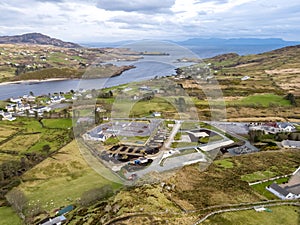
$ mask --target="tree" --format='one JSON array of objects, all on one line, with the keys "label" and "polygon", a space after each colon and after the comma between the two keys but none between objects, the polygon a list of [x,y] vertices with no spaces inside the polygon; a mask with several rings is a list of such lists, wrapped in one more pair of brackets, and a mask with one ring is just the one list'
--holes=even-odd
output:
[{"label": "tree", "polygon": [[297,106],[296,100],[294,95],[292,93],[288,93],[288,95],[284,98],[290,101],[293,106]]},{"label": "tree", "polygon": [[20,190],[16,188],[15,188],[11,190],[6,196],[7,201],[10,203],[13,208],[19,215],[22,219],[25,219],[24,212],[25,209],[27,205],[28,200],[27,199],[24,193]]},{"label": "tree", "polygon": [[50,151],[51,147],[47,144],[42,147],[42,151],[46,153],[48,155]]}]

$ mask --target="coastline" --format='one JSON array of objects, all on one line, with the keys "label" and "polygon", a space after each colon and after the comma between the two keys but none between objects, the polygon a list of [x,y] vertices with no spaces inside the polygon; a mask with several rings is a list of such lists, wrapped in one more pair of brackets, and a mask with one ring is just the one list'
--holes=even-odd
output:
[{"label": "coastline", "polygon": [[5,85],[15,84],[30,83],[40,83],[44,82],[59,81],[66,80],[70,80],[73,78],[50,78],[48,79],[39,80],[37,79],[28,80],[12,81],[2,82],[1,81],[0,86]]}]

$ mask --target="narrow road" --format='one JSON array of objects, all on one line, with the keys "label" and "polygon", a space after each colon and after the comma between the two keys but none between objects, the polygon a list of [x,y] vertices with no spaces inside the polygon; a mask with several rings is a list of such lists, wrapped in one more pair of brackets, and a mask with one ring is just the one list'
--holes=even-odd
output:
[{"label": "narrow road", "polygon": [[170,135],[167,141],[165,142],[164,146],[167,150],[169,148],[171,144],[174,139],[174,138],[181,126],[181,121],[176,121],[176,123],[174,125]]}]

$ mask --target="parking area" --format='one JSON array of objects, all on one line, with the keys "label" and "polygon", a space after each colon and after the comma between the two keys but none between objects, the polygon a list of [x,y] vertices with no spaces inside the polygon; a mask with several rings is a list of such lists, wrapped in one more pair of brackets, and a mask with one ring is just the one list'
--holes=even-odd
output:
[{"label": "parking area", "polygon": [[149,120],[131,121],[124,121],[120,120],[120,121],[116,120],[116,121],[111,122],[99,125],[99,126],[93,129],[90,133],[92,133],[99,134],[99,133],[116,135],[119,136],[132,137],[139,136],[141,137],[150,136],[155,129],[159,123],[159,121],[158,120],[154,120],[148,121]]},{"label": "parking area", "polygon": [[231,133],[234,133],[242,135],[244,134],[248,134],[249,130],[249,128],[246,123],[242,123],[226,122],[211,122],[211,125],[215,126],[221,129]]}]

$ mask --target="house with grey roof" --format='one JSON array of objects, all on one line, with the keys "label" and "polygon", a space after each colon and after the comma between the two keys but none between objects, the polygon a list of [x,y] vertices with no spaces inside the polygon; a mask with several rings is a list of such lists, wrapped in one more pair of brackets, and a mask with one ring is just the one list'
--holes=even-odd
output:
[{"label": "house with grey roof", "polygon": [[265,188],[269,191],[281,199],[285,200],[296,199],[300,199],[300,166],[293,174],[291,178],[289,179],[288,183],[278,185],[277,183],[274,183],[267,187]]}]

